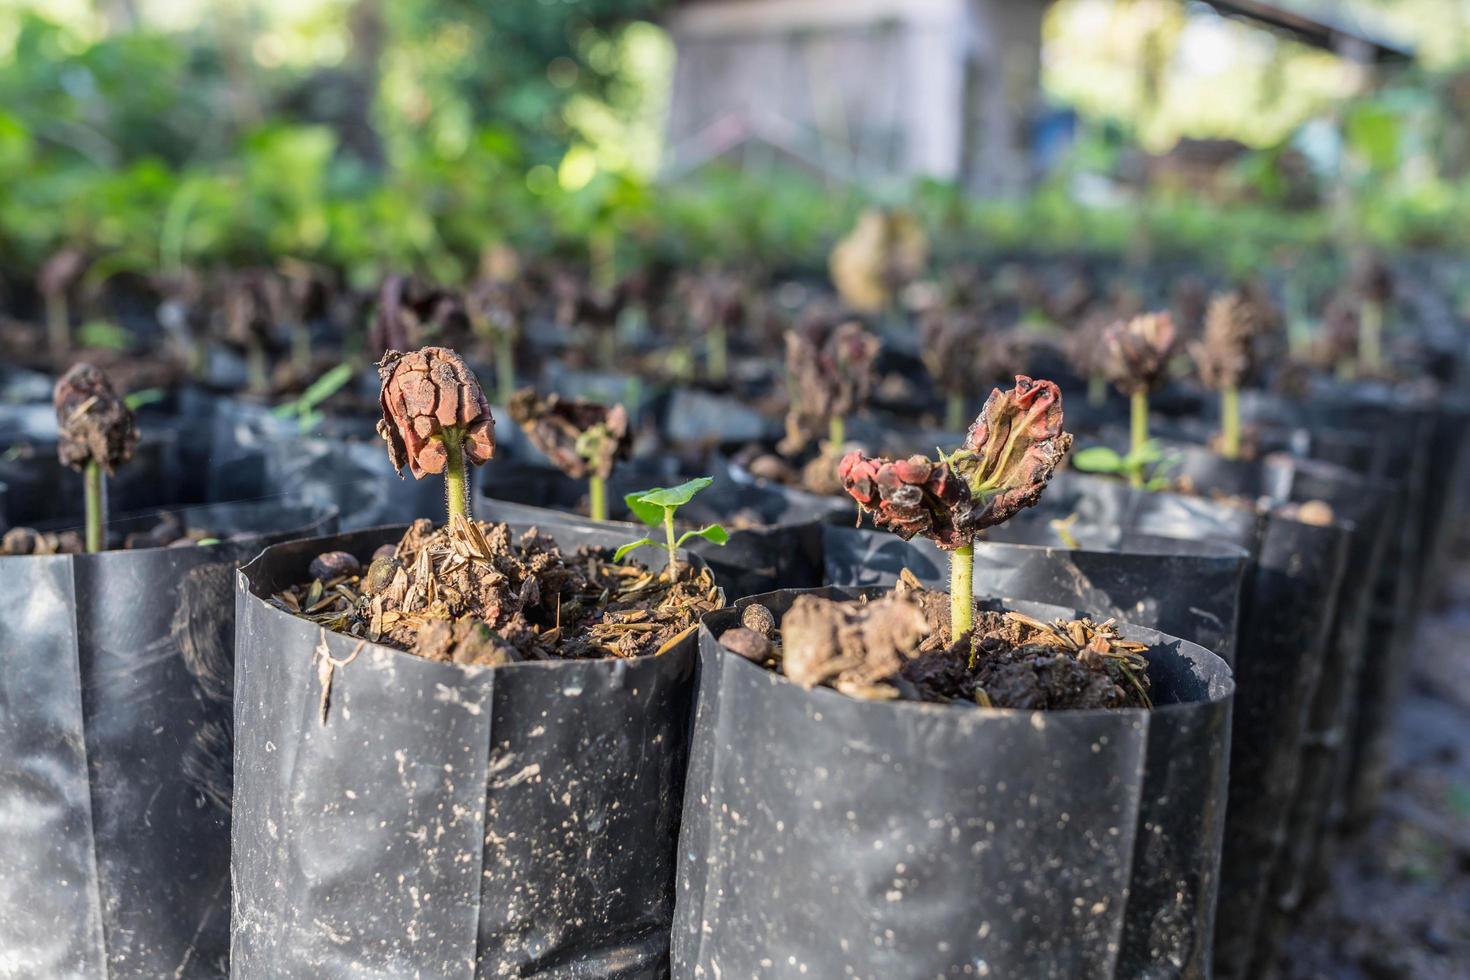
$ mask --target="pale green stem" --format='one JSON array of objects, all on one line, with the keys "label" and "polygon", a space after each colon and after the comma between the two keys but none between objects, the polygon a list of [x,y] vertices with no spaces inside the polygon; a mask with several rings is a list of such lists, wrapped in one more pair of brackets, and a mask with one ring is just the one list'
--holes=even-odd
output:
[{"label": "pale green stem", "polygon": [[260,341],[252,339],[249,344],[247,351],[247,387],[251,393],[259,395],[267,395],[270,390],[269,366],[266,351]]},{"label": "pale green stem", "polygon": [[312,365],[312,353],[310,331],[306,323],[292,323],[290,328],[292,349],[291,354],[293,368],[296,375],[301,378],[310,377]]},{"label": "pale green stem", "polygon": [[841,448],[846,443],[845,432],[845,419],[840,416],[835,416],[829,420],[829,442],[834,449]]},{"label": "pale green stem", "polygon": [[606,480],[596,475],[590,475],[589,480],[589,515],[593,520],[604,521],[608,519]]},{"label": "pale green stem", "polygon": [[668,554],[668,573],[671,580],[678,579],[677,549],[674,528],[674,508],[664,508],[664,527],[666,538],[666,547]]},{"label": "pale green stem", "polygon": [[1362,306],[1359,328],[1358,361],[1365,373],[1376,374],[1381,370],[1383,358],[1382,343],[1384,312],[1382,304],[1376,301],[1365,301]]},{"label": "pale green stem", "polygon": [[442,434],[442,440],[446,450],[446,465],[445,472],[447,513],[451,520],[456,515],[468,517],[468,495],[466,466],[462,448],[462,432],[456,427],[446,427]]},{"label": "pale green stem", "polygon": [[1098,374],[1094,374],[1088,380],[1088,392],[1087,396],[1088,404],[1093,407],[1099,407],[1106,403],[1106,390],[1107,382],[1105,376]]},{"label": "pale green stem", "polygon": [[706,335],[707,374],[710,380],[716,382],[722,382],[728,377],[728,339],[725,327],[721,322],[711,326]]},{"label": "pale green stem", "polygon": [[1240,458],[1241,445],[1240,393],[1238,388],[1232,386],[1224,389],[1221,394],[1222,438],[1222,454],[1225,458],[1233,460]]},{"label": "pale green stem", "polygon": [[60,292],[46,295],[44,299],[50,352],[54,360],[58,362],[56,366],[60,370],[60,361],[71,351],[68,301],[65,294]]},{"label": "pale green stem", "polygon": [[951,552],[950,598],[951,602],[951,624],[950,639],[952,643],[971,630],[973,622],[973,544],[967,544]]},{"label": "pale green stem", "polygon": [[514,356],[514,334],[508,330],[502,330],[497,333],[495,344],[496,351],[495,366],[498,399],[501,404],[507,404],[515,389],[516,375]]},{"label": "pale green stem", "polygon": [[[1148,410],[1147,393],[1141,389],[1132,393],[1130,401],[1130,454],[1136,458],[1140,456],[1144,447],[1148,440]],[[1136,465],[1130,470],[1129,479],[1131,484],[1140,487],[1144,484],[1142,467]]]},{"label": "pale green stem", "polygon": [[965,419],[965,399],[962,393],[952,393],[947,396],[945,429],[949,431],[956,431],[964,427]]},{"label": "pale green stem", "polygon": [[85,542],[87,552],[94,553],[103,551],[105,547],[104,533],[107,518],[106,479],[105,471],[96,460],[86,462],[84,469]]}]

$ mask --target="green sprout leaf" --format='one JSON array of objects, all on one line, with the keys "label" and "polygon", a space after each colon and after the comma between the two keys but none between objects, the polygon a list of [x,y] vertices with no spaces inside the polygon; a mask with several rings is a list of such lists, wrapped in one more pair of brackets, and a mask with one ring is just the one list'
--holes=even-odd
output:
[{"label": "green sprout leaf", "polygon": [[1113,474],[1124,472],[1124,458],[1114,450],[1105,446],[1092,446],[1073,453],[1071,459],[1073,467],[1084,472]]},{"label": "green sprout leaf", "polygon": [[353,378],[354,370],[352,365],[344,362],[333,367],[314,382],[296,399],[278,406],[275,410],[276,416],[284,418],[296,417],[301,420],[303,427],[307,428],[321,418],[315,409],[344,387]]},{"label": "green sprout leaf", "polygon": [[646,525],[656,527],[663,523],[666,510],[674,509],[688,502],[699,492],[714,482],[711,477],[700,477],[671,488],[657,488],[625,495],[625,502],[631,511]]},{"label": "green sprout leaf", "polygon": [[616,550],[613,561],[617,562],[621,562],[628,554],[637,549],[644,546],[653,546],[658,543],[649,538],[645,537],[621,546]]},{"label": "green sprout leaf", "polygon": [[682,547],[687,540],[696,537],[705,539],[717,545],[725,545],[729,539],[729,532],[718,524],[712,524],[700,529],[687,531],[677,539],[676,547]]},{"label": "green sprout leaf", "polygon": [[163,389],[155,387],[132,392],[125,396],[124,402],[128,409],[135,411],[143,407],[160,402],[166,397]]},{"label": "green sprout leaf", "polygon": [[93,320],[82,324],[78,331],[78,339],[82,346],[120,351],[125,350],[130,346],[130,334],[122,327],[109,321],[101,320]]}]

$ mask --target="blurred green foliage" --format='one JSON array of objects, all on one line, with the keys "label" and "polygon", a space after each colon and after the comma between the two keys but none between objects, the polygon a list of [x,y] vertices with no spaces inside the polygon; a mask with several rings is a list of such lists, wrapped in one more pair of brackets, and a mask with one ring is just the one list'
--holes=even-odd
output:
[{"label": "blurred green foliage", "polygon": [[[230,39],[234,20],[191,31],[80,32],[24,10],[15,15],[9,52],[0,52],[0,279],[24,282],[55,249],[79,244],[94,257],[88,277],[166,273],[184,266],[263,263],[288,255],[332,265],[363,286],[389,269],[422,271],[448,283],[471,276],[486,246],[506,241],[526,255],[559,257],[622,272],[650,259],[703,260],[822,275],[828,250],[868,202],[859,190],[796,172],[753,174],[712,166],[677,184],[654,184],[641,146],[652,143],[646,62],[662,57],[660,34],[645,21],[661,8],[656,0],[590,0],[578,3],[413,0],[350,5],[344,56],[337,64],[267,67]],[[1069,164],[1024,201],[978,203],[947,184],[917,181],[905,198],[929,230],[938,256],[1007,251],[1191,255],[1236,275],[1341,238],[1345,220],[1353,235],[1389,245],[1470,246],[1470,136],[1455,94],[1468,86],[1454,76],[1415,76],[1346,105],[1340,118],[1347,214],[1288,207],[1291,189],[1281,175],[1286,144],[1247,155],[1232,176],[1238,197],[1226,205],[1175,192],[1152,192],[1141,202],[1079,205],[1073,183],[1080,171],[1113,172],[1127,144],[1116,132],[1078,144]]]}]

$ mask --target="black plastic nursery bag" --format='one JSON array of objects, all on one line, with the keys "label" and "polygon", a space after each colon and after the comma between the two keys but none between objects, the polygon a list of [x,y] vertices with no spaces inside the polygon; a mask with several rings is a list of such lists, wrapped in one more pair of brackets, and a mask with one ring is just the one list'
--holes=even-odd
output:
[{"label": "black plastic nursery bag", "polygon": [[[219,978],[226,974],[229,936],[229,812],[234,569],[272,539],[330,529],[331,513],[274,504],[198,507],[185,513],[189,525],[219,533],[221,544],[79,555],[0,557],[0,653],[0,977],[101,979]],[[116,524],[151,526],[154,520],[133,519]]]},{"label": "black plastic nursery bag", "polygon": [[[266,603],[265,596],[306,578],[310,560],[322,550],[346,550],[362,558],[401,537],[402,528],[385,528],[270,548],[239,575],[233,969],[236,978],[425,977],[640,978],[666,976],[674,861],[695,654],[694,636],[659,656],[628,660],[533,662],[483,669],[431,662],[397,650],[329,632]],[[547,527],[563,548],[622,543],[622,536],[590,529]]]},{"label": "black plastic nursery bag", "polygon": [[[859,978],[978,976],[1037,978],[1207,976],[1218,854],[1221,840],[1233,684],[1226,663],[1199,646],[1130,626],[1123,633],[1149,643],[1157,710],[1042,712],[986,710],[974,706],[860,701],[823,688],[808,691],[719,647],[714,637],[737,620],[735,610],[707,616],[700,638],[700,680],[681,839],[673,966],[676,977]],[[1075,610],[1006,600],[1003,605],[1046,620]],[[789,591],[754,598],[781,616],[797,593]],[[826,588],[821,594],[852,597],[859,592]]]}]

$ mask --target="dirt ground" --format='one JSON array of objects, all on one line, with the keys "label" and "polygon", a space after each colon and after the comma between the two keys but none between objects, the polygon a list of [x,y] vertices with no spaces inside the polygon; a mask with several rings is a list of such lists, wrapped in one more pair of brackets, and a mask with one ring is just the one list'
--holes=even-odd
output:
[{"label": "dirt ground", "polygon": [[1422,622],[1417,660],[1406,697],[1396,716],[1390,781],[1377,815],[1368,831],[1342,849],[1333,871],[1333,890],[1319,899],[1283,946],[1277,976],[1296,980],[1470,980],[1470,547],[1463,540],[1439,601]]}]

